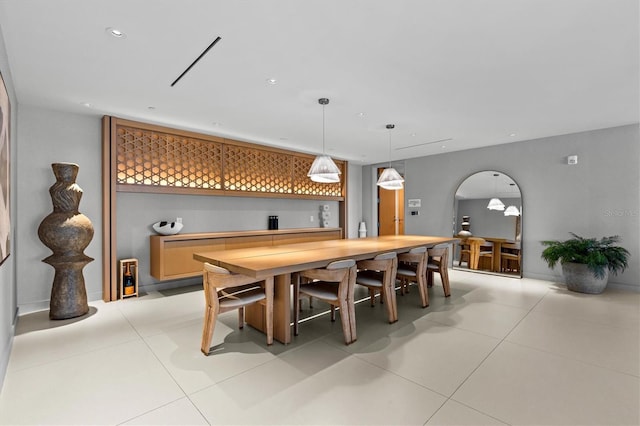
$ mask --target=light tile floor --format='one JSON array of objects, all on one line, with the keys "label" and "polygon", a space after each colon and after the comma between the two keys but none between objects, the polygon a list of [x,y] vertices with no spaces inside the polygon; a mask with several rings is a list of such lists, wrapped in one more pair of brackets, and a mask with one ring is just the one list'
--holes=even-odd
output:
[{"label": "light tile floor", "polygon": [[0,424],[346,424],[461,425],[638,425],[640,421],[640,294],[608,289],[603,295],[585,295],[568,292],[563,286],[548,282],[451,271],[452,297],[444,299],[441,286],[430,289],[430,308],[420,309],[417,288],[398,300],[399,322],[387,325],[385,310],[378,304],[372,309],[367,302],[357,305],[357,342],[345,347],[339,322],[331,323],[326,315],[301,324],[300,335],[289,345],[266,346],[264,335],[248,327],[237,331],[235,311],[223,314],[214,334],[215,351],[207,358],[199,351],[204,301],[201,289],[146,294],[142,297],[112,303],[92,302],[89,315],[76,320],[48,321],[47,311],[20,316],[8,369],[0,399]]}]

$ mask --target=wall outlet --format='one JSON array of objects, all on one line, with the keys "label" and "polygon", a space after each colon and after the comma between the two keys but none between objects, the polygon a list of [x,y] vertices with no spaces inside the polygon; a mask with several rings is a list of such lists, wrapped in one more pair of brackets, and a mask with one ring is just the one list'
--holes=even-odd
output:
[{"label": "wall outlet", "polygon": [[310,217],[310,222],[313,222],[314,221],[314,217],[312,214]]}]

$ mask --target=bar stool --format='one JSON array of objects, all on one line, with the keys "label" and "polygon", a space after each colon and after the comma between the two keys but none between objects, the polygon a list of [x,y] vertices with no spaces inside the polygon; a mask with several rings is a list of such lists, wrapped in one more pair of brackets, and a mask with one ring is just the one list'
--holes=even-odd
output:
[{"label": "bar stool", "polygon": [[364,286],[368,288],[371,302],[371,306],[375,306],[375,297],[376,293],[381,293],[381,303],[386,303],[389,323],[393,323],[398,320],[395,287],[397,267],[397,255],[394,251],[381,254],[370,260],[362,260],[357,262],[358,273],[356,279],[356,284]]},{"label": "bar stool", "polygon": [[398,255],[398,267],[396,276],[400,281],[401,295],[408,291],[409,284],[414,281],[418,286],[420,294],[422,306],[424,308],[429,306],[426,278],[426,271],[428,254],[427,253],[427,247],[412,248],[408,253],[403,253]]},{"label": "bar stool", "polygon": [[273,341],[273,313],[274,283],[273,278],[262,280],[240,274],[235,274],[224,268],[204,263],[203,278],[203,285],[206,305],[201,347],[202,353],[208,357],[212,338],[218,315],[227,311],[238,309],[239,315],[239,328],[242,329],[244,325],[244,307],[257,303],[265,306],[267,344],[271,345]]},{"label": "bar stool", "polygon": [[[325,268],[308,270],[298,273],[294,281],[294,336],[299,334],[299,311],[300,296],[305,295],[323,300],[331,305],[331,321],[335,321],[335,309],[339,308],[345,342],[347,345],[357,340],[356,328],[354,294],[355,278],[357,273],[355,260],[350,259],[332,262]],[[309,284],[301,284],[301,279],[310,280]]]}]

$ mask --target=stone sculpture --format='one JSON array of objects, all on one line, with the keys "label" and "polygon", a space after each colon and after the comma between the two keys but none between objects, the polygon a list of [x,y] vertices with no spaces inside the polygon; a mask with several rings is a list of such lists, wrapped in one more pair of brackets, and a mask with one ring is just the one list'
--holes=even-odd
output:
[{"label": "stone sculpture", "polygon": [[94,232],[91,220],[77,210],[82,196],[82,190],[75,182],[79,168],[77,164],[67,163],[53,163],[52,167],[56,180],[49,190],[53,205],[53,211],[41,223],[38,229],[39,239],[54,253],[42,260],[56,269],[51,293],[49,317],[55,320],[73,318],[86,314],[89,310],[84,278],[82,268],[95,259],[84,254],[84,250],[92,240]]}]

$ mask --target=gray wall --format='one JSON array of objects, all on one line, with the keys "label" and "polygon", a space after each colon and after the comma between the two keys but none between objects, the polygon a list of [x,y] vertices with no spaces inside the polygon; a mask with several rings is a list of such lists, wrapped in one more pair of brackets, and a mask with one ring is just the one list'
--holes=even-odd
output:
[{"label": "gray wall", "polygon": [[18,159],[17,172],[18,210],[20,217],[17,227],[16,243],[18,247],[17,266],[18,290],[18,303],[21,313],[47,308],[55,269],[41,261],[52,253],[39,239],[36,231],[40,223],[53,209],[48,189],[55,182],[50,163],[69,162],[80,165],[76,182],[84,192],[78,209],[91,220],[95,231],[93,239],[84,253],[95,259],[83,269],[89,300],[101,299],[102,289],[101,267],[102,245],[101,138],[101,120],[97,117],[66,113],[24,105],[20,105]]},{"label": "gray wall", "polygon": [[11,111],[10,144],[11,170],[10,205],[12,226],[10,232],[12,241],[10,251],[10,255],[0,267],[0,390],[1,390],[10,354],[14,334],[17,311],[17,293],[15,268],[17,244],[16,243],[16,224],[19,220],[16,213],[16,171],[18,131],[17,126],[18,111],[13,82],[4,45],[2,33],[0,31],[0,73],[4,81],[10,101]]},{"label": "gray wall", "polygon": [[[630,265],[625,274],[610,277],[610,284],[629,286],[640,291],[640,170],[640,154],[639,129],[638,124],[578,133],[406,160],[405,164],[406,198],[421,198],[423,203],[419,216],[406,216],[405,227],[407,233],[439,235],[451,235],[453,223],[454,194],[459,184],[468,176],[481,170],[496,170],[511,176],[518,184],[522,192],[523,214],[523,275],[529,277],[562,281],[559,269],[550,270],[540,258],[541,240],[570,238],[569,231],[585,236],[599,237],[613,235],[621,235],[623,246],[631,252]],[[376,165],[365,167],[363,175],[363,200],[372,200],[375,184],[371,178],[366,185],[364,176],[369,176]],[[364,215],[367,221],[375,220],[375,210],[372,204],[364,204]],[[566,165],[567,156],[578,154],[578,165]]]},{"label": "gray wall", "polygon": [[[51,253],[38,239],[37,230],[41,220],[53,210],[48,189],[55,181],[49,165],[53,162],[74,162],[80,166],[77,182],[84,192],[79,211],[90,217],[96,233],[85,253],[96,260],[83,269],[89,300],[99,300],[102,296],[102,277],[101,272],[102,248],[101,129],[101,118],[97,116],[74,114],[25,105],[21,105],[18,124],[20,135],[17,174],[19,199],[17,205],[20,217],[17,227],[16,244],[21,249],[16,257],[18,284],[18,305],[21,313],[48,308],[54,269],[40,261]],[[157,281],[149,275],[149,237],[153,232],[149,226],[157,221],[182,217],[185,225],[183,232],[267,229],[267,215],[280,215],[280,228],[319,227],[319,205],[329,203],[331,212],[330,226],[338,226],[338,203],[315,200],[301,200],[233,197],[117,193],[117,258],[137,257],[140,261],[140,281],[143,286],[156,285]],[[360,214],[361,166],[349,166],[349,184],[356,188],[348,194],[355,199],[349,205],[349,222],[353,219],[356,223],[347,223],[350,229],[356,229]],[[167,283],[171,286],[190,283],[190,281]]]},{"label": "gray wall", "polygon": [[362,166],[349,163],[348,172],[348,200],[347,209],[348,223],[347,238],[358,238],[358,229],[359,223],[363,220],[362,211],[362,204],[361,200],[362,196]]}]

